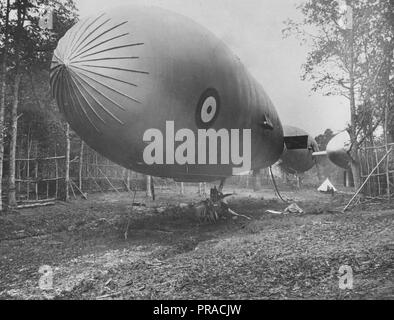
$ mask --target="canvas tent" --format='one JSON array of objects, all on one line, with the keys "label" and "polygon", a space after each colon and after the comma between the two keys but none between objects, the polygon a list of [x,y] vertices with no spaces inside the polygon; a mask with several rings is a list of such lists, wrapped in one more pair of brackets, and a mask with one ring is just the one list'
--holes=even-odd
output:
[{"label": "canvas tent", "polygon": [[323,192],[335,191],[336,193],[337,189],[334,186],[330,181],[328,178],[327,178],[318,189],[318,191]]}]

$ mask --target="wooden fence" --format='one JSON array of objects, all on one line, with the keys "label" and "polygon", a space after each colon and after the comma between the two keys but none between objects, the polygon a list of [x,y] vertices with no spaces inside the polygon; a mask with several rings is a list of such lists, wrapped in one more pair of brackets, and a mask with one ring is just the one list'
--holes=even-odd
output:
[{"label": "wooden fence", "polygon": [[[386,155],[390,148],[394,148],[394,143],[391,144],[376,146],[365,145],[360,148],[361,175],[364,182],[369,177],[368,182],[367,180],[363,191],[365,195],[373,197],[386,196],[390,198],[391,194],[394,190],[394,156],[393,152],[390,154],[379,164],[382,158]],[[377,169],[372,172],[375,167]]]},{"label": "wooden fence", "polygon": [[[16,185],[16,196],[19,204],[50,201],[72,197],[76,198],[87,193],[114,191],[145,190],[145,176],[131,171],[113,163],[100,155],[79,141],[72,144],[69,158],[64,152],[64,148],[60,148],[59,155],[56,146],[51,148],[53,154],[50,154],[49,148],[43,148],[35,141],[28,141],[27,145],[23,143],[18,144],[15,179]],[[67,166],[67,159],[69,162]]]}]

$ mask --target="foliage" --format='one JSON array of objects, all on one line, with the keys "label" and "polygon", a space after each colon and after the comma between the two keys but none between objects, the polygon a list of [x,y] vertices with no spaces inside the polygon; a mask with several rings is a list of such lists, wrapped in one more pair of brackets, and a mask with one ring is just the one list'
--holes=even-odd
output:
[{"label": "foliage", "polygon": [[[49,67],[52,54],[57,42],[64,34],[75,22],[77,17],[76,12],[76,8],[73,0],[16,0],[11,3],[11,10],[9,30],[9,44],[10,56],[14,55],[14,59],[8,60],[12,67],[15,63],[15,55],[19,54],[24,69]],[[47,12],[53,10],[53,30],[43,29],[39,27],[39,19]],[[0,25],[4,26],[3,16],[5,8],[0,8],[2,12],[0,15]],[[22,25],[18,27],[18,20],[16,12],[22,14],[21,21]]]},{"label": "foliage", "polygon": [[330,129],[326,129],[324,133],[317,136],[315,139],[319,147],[319,150],[326,150],[326,147],[329,141],[333,138],[334,134],[332,130]]},{"label": "foliage", "polygon": [[[56,46],[57,42],[76,21],[77,17],[77,10],[73,0],[13,0],[11,4],[7,67],[7,89],[6,103],[9,109],[12,102],[12,97],[11,93],[13,80],[15,76],[16,66],[19,57],[22,80],[20,91],[20,101],[18,107],[18,138],[28,135],[47,147],[50,141],[64,140],[63,128],[64,122],[51,96],[49,81],[49,69],[52,58],[52,53]],[[39,28],[39,19],[48,11],[53,11],[53,30]],[[2,1],[0,7],[0,30],[4,31],[5,5]],[[1,60],[4,53],[4,32],[0,32]],[[10,123],[10,114],[6,109],[6,123]],[[18,13],[22,14],[19,20],[22,24],[18,26]],[[6,142],[10,139],[6,136]]]},{"label": "foliage", "polygon": [[283,31],[285,36],[294,35],[298,36],[302,43],[311,45],[311,49],[303,66],[302,79],[313,82],[312,90],[321,92],[325,95],[341,95],[350,100],[354,94],[355,102],[351,124],[354,133],[369,135],[381,124],[384,117],[384,109],[389,98],[392,102],[393,94],[393,51],[394,45],[393,14],[394,0],[362,0],[349,3],[353,9],[352,24],[347,25],[343,22],[346,12],[338,1],[330,0],[309,0],[299,6],[304,18],[297,22],[290,20],[286,21],[286,27]]}]

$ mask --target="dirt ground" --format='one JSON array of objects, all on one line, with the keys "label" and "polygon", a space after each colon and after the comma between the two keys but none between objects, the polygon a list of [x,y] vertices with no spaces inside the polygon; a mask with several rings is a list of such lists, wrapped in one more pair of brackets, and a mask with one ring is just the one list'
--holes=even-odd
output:
[{"label": "dirt ground", "polygon": [[[351,196],[345,194],[327,195],[311,190],[282,192],[286,197],[294,200],[305,212],[301,214],[271,214],[265,210],[283,211],[287,205],[276,198],[272,190],[265,189],[261,191],[235,190],[229,185],[224,192],[236,192],[229,200],[230,207],[238,213],[252,218],[225,216],[216,223],[201,222],[188,205],[202,200],[194,187],[188,187],[184,196],[172,191],[157,191],[157,201],[148,200],[143,192],[138,192],[135,201],[142,205],[132,209],[132,195],[127,193],[90,195],[88,200],[75,200],[68,203],[58,203],[54,206],[20,210],[0,216],[0,299],[7,299],[390,299],[394,299],[394,209],[387,204],[366,204],[344,214],[339,211]],[[353,289],[340,290],[339,285],[339,268],[344,265],[351,266],[353,273]],[[124,236],[128,218],[130,223],[127,241]],[[42,268],[49,270],[44,276]]]}]

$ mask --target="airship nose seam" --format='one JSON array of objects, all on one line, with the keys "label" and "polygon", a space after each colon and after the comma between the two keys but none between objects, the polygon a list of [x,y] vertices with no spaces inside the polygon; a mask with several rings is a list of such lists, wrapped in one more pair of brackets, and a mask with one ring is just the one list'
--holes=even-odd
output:
[{"label": "airship nose seam", "polygon": [[[87,26],[86,27],[80,34],[76,41],[72,44],[71,44],[69,52],[70,53],[75,51],[77,45],[79,47],[81,43],[80,41],[81,39],[90,27],[99,19],[106,14],[104,13],[97,17]],[[79,29],[79,30],[76,30],[76,34],[80,30],[82,29],[82,25]],[[88,19],[82,24],[84,25],[87,23]]]},{"label": "airship nose seam", "polygon": [[[51,74],[50,81],[52,89],[52,95],[57,101],[58,99],[57,97],[58,93],[58,88],[59,82],[57,81],[57,77],[58,79],[60,73],[62,72],[62,68],[58,68]],[[63,65],[59,65],[60,67]]]},{"label": "airship nose seam", "polygon": [[79,43],[75,49],[72,52],[74,51],[76,55],[77,53],[85,47],[87,46],[85,45],[81,48],[80,48],[83,43],[95,32],[100,28],[110,21],[112,20],[110,19],[108,19],[106,20],[94,29],[81,41]]},{"label": "airship nose seam", "polygon": [[[75,59],[85,53],[88,52],[93,49],[108,42],[121,38],[125,36],[130,35],[130,33],[123,33],[123,34],[115,36],[109,39],[103,41],[95,45],[84,50],[83,50],[86,46],[86,45],[77,52],[71,57],[72,60]],[[77,60],[76,64],[78,62]],[[84,51],[81,51],[82,50]]]},{"label": "airship nose seam", "polygon": [[140,57],[138,56],[126,56],[122,57],[111,57],[99,58],[83,60],[71,61],[71,64],[81,63],[90,62],[110,60],[118,60],[135,59],[140,59]]},{"label": "airship nose seam", "polygon": [[[80,87],[78,85],[74,80],[74,79],[71,75],[70,77],[71,79],[73,83],[74,83],[78,90],[80,92],[86,103],[94,114],[99,120],[105,124],[106,124],[105,120],[98,114],[95,108],[94,108],[86,97],[81,89],[82,88],[88,96],[89,95],[96,103],[100,104],[94,97],[94,96],[90,94],[90,93],[76,77],[75,80],[79,83]],[[73,87],[71,87],[69,88],[73,90]],[[82,109],[82,104],[80,106]]]},{"label": "airship nose seam", "polygon": [[52,63],[57,63],[57,65],[51,68],[50,71],[50,78],[52,78],[54,74],[52,73],[54,72],[62,66],[62,64],[58,64],[58,62],[56,61],[52,61]]},{"label": "airship nose seam", "polygon": [[[78,31],[80,31],[85,24],[89,21],[89,17],[88,19],[84,20],[79,28],[77,30],[77,24],[73,27],[74,31],[72,40],[69,43],[68,50],[66,51],[68,56],[70,54],[71,54],[73,48],[77,42],[78,41],[77,39]],[[71,33],[69,39],[70,38],[71,40]],[[63,40],[62,38],[61,41]],[[71,32],[71,30],[69,31]]]},{"label": "airship nose seam", "polygon": [[[123,83],[128,84],[134,87],[138,87],[138,85],[130,82],[126,81],[113,77],[102,74],[95,72],[92,71],[87,69],[81,68],[75,65],[70,66],[72,67],[95,75],[102,77],[117,81]],[[124,110],[123,107],[122,110]]]},{"label": "airship nose seam", "polygon": [[146,71],[135,70],[133,69],[128,69],[116,67],[103,66],[95,65],[89,65],[83,64],[82,66],[95,68],[99,68],[106,69],[122,71],[135,73],[148,74],[150,73]]},{"label": "airship nose seam", "polygon": [[[92,108],[89,103],[88,101],[82,93],[80,89],[78,89],[78,87],[73,78],[69,73],[67,78],[67,75],[66,78],[66,82],[68,83],[68,87],[70,91],[70,97],[72,101],[72,105],[79,115],[81,110],[92,127],[99,133],[101,133],[89,116],[86,111],[82,104],[80,99],[76,92],[79,92],[85,101],[86,101],[90,108]],[[73,85],[68,82],[68,78],[70,78],[74,85],[74,86]],[[78,103],[75,103],[75,101],[72,96],[75,96],[77,100]],[[76,87],[76,91],[75,92],[74,87],[75,86]],[[80,110],[78,110],[78,105]],[[103,120],[99,117],[99,119]]]},{"label": "airship nose seam", "polygon": [[[71,70],[71,67],[70,69],[70,70],[73,76],[74,74],[75,79],[79,84],[80,85],[79,89],[81,89],[82,88],[101,108],[104,112],[108,114],[109,116],[122,125],[124,125],[125,124],[106,108],[103,105],[103,104],[96,99],[93,94],[92,95],[86,87],[85,87],[83,83],[87,84],[89,87],[96,91],[96,92],[109,100],[111,100],[109,98],[92,86],[87,82],[81,78],[78,74]],[[84,98],[84,99],[95,114],[97,115],[95,108],[92,106],[83,94],[84,93],[80,90],[79,91]],[[99,117],[101,121],[105,123],[105,121],[100,117]]]},{"label": "airship nose seam", "polygon": [[79,78],[80,79],[90,87],[108,100],[112,102],[124,111],[125,111],[125,108],[124,108],[115,102],[106,95],[105,95],[100,91],[96,88],[94,87],[85,80],[80,77],[80,75],[104,87],[108,89],[137,103],[141,103],[141,102],[134,98],[113,88],[108,85],[101,82],[83,73],[77,73],[73,71]]},{"label": "airship nose seam", "polygon": [[[64,66],[62,64],[62,67],[58,73],[57,73],[55,81],[55,88],[54,88],[56,100],[58,101],[59,106],[63,112],[67,114],[68,110],[64,108],[65,103],[64,98],[64,92],[63,87],[59,84],[63,83],[67,83],[66,87],[67,87],[70,93],[71,103],[71,109],[72,107],[75,111],[76,110],[78,103],[74,103],[74,100],[72,94],[75,93],[70,85],[68,81],[68,75],[66,74]],[[89,122],[95,127],[88,116],[87,117]],[[61,80],[58,78],[62,78],[62,82],[58,80]]]},{"label": "airship nose seam", "polygon": [[[62,111],[67,113],[67,110],[64,109],[65,102],[61,93],[62,88],[63,87],[59,86],[60,82],[60,78],[62,78],[63,82],[67,87],[69,92],[69,96],[71,101],[71,108],[78,114],[83,116],[84,115],[91,126],[100,134],[101,132],[97,127],[89,116],[83,105],[87,105],[97,118],[104,124],[106,124],[105,120],[100,116],[92,105],[86,97],[83,91],[94,99],[97,103],[101,105],[90,93],[83,85],[82,83],[75,83],[79,79],[75,79],[70,68],[62,63],[53,68],[54,72],[51,75],[51,81],[53,85],[53,95],[56,99]],[[80,96],[82,97],[86,104],[81,103]],[[115,117],[122,125],[124,123]],[[113,116],[111,112],[106,111]],[[76,92],[77,92],[81,95],[79,96]]]},{"label": "airship nose seam", "polygon": [[76,52],[74,57],[72,58],[75,58],[84,53],[96,47],[105,43],[113,40],[122,36],[127,35],[130,33],[121,34],[123,35],[119,36],[118,36],[114,38],[111,38],[100,43],[94,46],[89,48],[82,52],[80,51],[82,50],[92,43],[96,40],[103,36],[107,33],[112,31],[121,26],[127,23],[129,21],[125,21],[111,28],[104,31],[91,40],[80,49],[79,52]]},{"label": "airship nose seam", "polygon": [[80,58],[84,58],[98,54],[105,52],[129,47],[140,46],[145,44],[143,42],[139,42],[137,43],[132,43],[130,44],[117,46],[101,50],[96,52],[81,56]]}]

